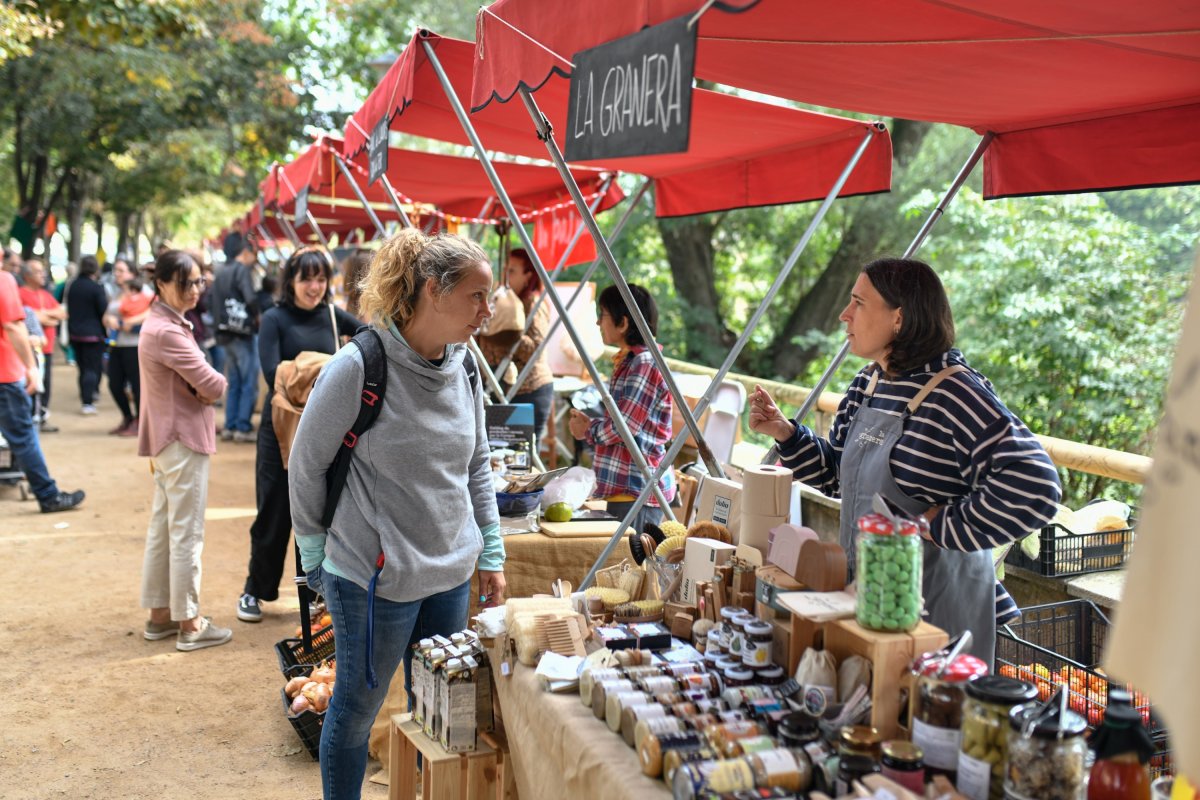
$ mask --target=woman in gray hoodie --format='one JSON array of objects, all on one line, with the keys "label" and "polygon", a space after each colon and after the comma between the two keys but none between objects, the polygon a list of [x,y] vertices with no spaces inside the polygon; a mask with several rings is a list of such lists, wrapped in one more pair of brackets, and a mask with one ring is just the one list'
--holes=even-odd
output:
[{"label": "woman in gray hoodie", "polygon": [[[380,415],[354,445],[345,487],[329,528],[322,525],[326,472],[359,411],[365,370],[359,347],[345,347],[325,366],[305,407],[289,459],[289,486],[294,530],[309,585],[325,595],[335,631],[338,684],[323,724],[320,759],[325,800],[360,797],[370,728],[386,696],[389,680],[403,659],[408,680],[412,644],[425,637],[456,632],[466,626],[471,578],[478,570],[480,591],[489,606],[504,602],[503,547],[491,474],[479,375],[465,369],[466,344],[490,315],[488,304],[493,272],[481,247],[454,234],[430,237],[407,228],[388,241],[376,255],[364,283],[360,312],[377,327],[387,357],[387,380]],[[368,618],[374,626],[368,647]]]}]

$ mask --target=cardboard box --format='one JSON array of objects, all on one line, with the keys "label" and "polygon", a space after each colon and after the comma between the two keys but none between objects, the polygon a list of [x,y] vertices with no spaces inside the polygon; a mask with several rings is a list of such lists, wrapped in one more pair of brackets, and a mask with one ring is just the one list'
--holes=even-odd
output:
[{"label": "cardboard box", "polygon": [[699,537],[690,537],[686,540],[680,592],[683,602],[693,604],[697,601],[696,583],[711,581],[716,571],[716,567],[727,562],[734,552],[736,547],[716,540]]},{"label": "cardboard box", "polygon": [[839,620],[825,624],[824,632],[824,647],[840,662],[850,655],[858,655],[868,659],[872,664],[871,709],[871,725],[879,730],[884,739],[894,738],[901,730],[899,722],[901,707],[900,688],[903,684],[910,663],[917,655],[945,647],[949,637],[946,632],[923,621],[910,633],[886,633],[871,631],[860,626],[853,620]]},{"label": "cardboard box", "polygon": [[439,681],[438,700],[439,727],[438,740],[445,750],[452,753],[473,751],[476,746],[477,725],[476,716],[476,696],[477,688],[474,680],[448,681],[443,674]]},{"label": "cardboard box", "polygon": [[728,528],[734,543],[738,543],[741,519],[741,484],[736,481],[705,475],[700,481],[697,497],[694,507],[695,513],[689,524],[701,520],[710,520],[724,525]]},{"label": "cardboard box", "polygon": [[777,595],[783,592],[799,591],[805,587],[777,566],[768,565],[759,568],[756,572],[756,588],[755,601],[784,614],[790,614],[789,610],[778,602]]}]

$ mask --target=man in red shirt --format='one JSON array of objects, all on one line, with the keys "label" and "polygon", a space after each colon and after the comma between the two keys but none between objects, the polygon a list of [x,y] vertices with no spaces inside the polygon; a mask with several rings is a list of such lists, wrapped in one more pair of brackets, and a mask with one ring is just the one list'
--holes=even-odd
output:
[{"label": "man in red shirt", "polygon": [[51,369],[58,324],[66,318],[66,311],[46,288],[46,268],[40,259],[30,259],[22,264],[21,273],[24,285],[19,288],[20,304],[33,310],[44,331],[43,355],[44,359],[44,388],[41,394],[41,417],[38,421],[41,432],[48,433],[57,432],[58,428],[48,423],[51,383]]},{"label": "man in red shirt", "polygon": [[48,472],[38,439],[29,396],[36,391],[40,376],[25,326],[25,315],[15,279],[10,273],[0,271],[0,430],[17,465],[24,473],[44,513],[63,511],[76,507],[83,501],[85,494],[82,490],[62,493]]}]

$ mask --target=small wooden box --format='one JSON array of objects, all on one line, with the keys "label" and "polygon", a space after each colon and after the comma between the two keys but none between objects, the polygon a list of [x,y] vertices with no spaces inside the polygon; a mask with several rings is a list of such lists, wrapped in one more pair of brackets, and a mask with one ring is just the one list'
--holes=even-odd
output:
[{"label": "small wooden box", "polygon": [[756,590],[755,601],[760,604],[768,606],[778,612],[785,614],[790,613],[788,609],[777,601],[777,594],[803,590],[805,587],[777,566],[773,565],[767,565],[756,569]]},{"label": "small wooden box", "polygon": [[896,737],[900,730],[899,721],[901,708],[900,687],[905,684],[904,678],[908,666],[917,655],[944,647],[948,641],[948,633],[923,621],[911,633],[885,633],[867,630],[852,620],[840,620],[825,624],[824,647],[840,662],[851,654],[867,658],[872,664],[871,711],[871,725],[879,730],[885,740]]},{"label": "small wooden box", "polygon": [[423,733],[420,726],[412,721],[410,713],[391,717],[389,776],[389,800],[413,800],[418,797],[418,752],[421,756],[419,800],[512,800],[516,797],[515,780],[507,763],[507,755],[502,740],[487,736],[497,747],[492,747],[481,738],[475,751],[464,753],[449,753]]}]

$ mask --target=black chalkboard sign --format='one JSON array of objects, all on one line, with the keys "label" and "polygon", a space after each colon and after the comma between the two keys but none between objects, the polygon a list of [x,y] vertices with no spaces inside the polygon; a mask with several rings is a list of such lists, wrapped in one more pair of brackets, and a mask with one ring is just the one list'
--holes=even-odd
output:
[{"label": "black chalkboard sign", "polygon": [[309,192],[308,187],[304,187],[297,194],[295,200],[295,220],[294,224],[298,227],[307,224],[307,214],[308,196]]},{"label": "black chalkboard sign", "polygon": [[688,150],[692,91],[695,59],[696,25],[689,29],[687,15],[644,29],[639,32],[575,54],[572,59],[575,65],[570,80],[569,106],[565,153],[567,159],[573,161],[679,152]]},{"label": "black chalkboard sign", "polygon": [[373,129],[369,138],[368,147],[369,160],[368,185],[372,184],[387,171],[388,161],[389,121],[385,115]]}]

